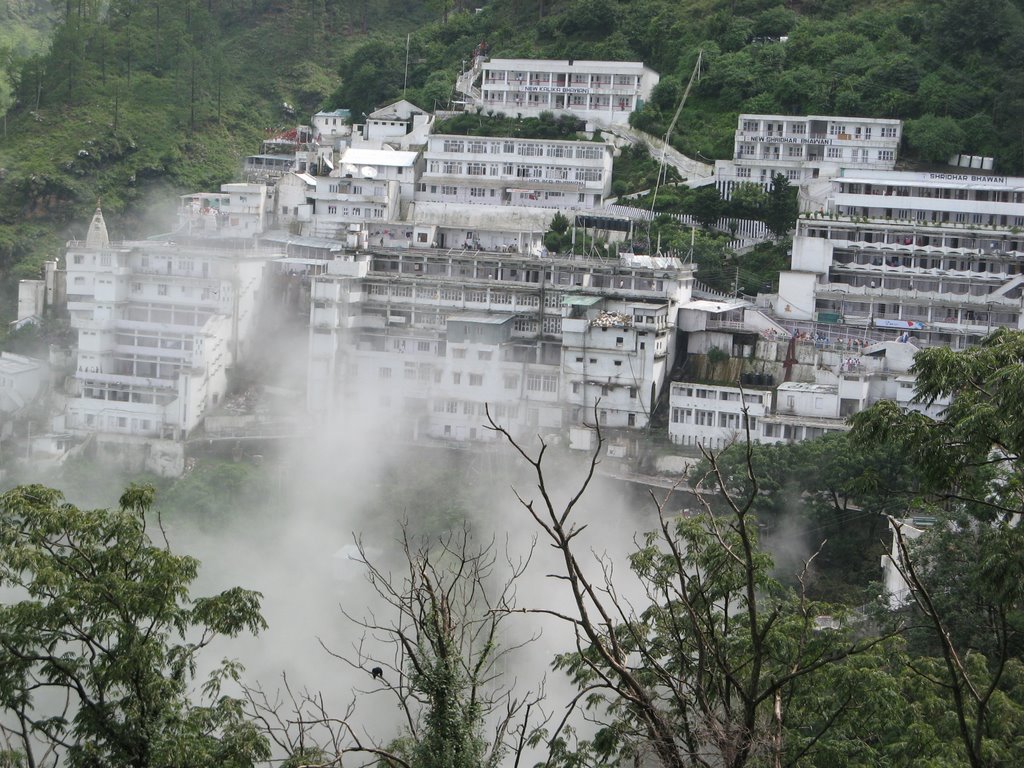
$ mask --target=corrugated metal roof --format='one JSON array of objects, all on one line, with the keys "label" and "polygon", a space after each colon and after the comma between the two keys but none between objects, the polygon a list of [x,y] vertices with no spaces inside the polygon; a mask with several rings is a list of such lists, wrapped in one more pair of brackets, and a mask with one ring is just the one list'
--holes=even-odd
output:
[{"label": "corrugated metal roof", "polygon": [[573,295],[563,297],[563,305],[568,306],[591,306],[603,300],[603,297],[597,296]]},{"label": "corrugated metal roof", "polygon": [[454,315],[450,315],[447,321],[467,322],[500,325],[514,320],[514,315],[508,314],[508,315],[492,313],[461,313]]}]

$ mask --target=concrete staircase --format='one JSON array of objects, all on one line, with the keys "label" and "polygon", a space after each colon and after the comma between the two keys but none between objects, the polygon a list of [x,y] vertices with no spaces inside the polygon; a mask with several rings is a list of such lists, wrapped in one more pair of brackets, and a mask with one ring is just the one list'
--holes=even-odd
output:
[{"label": "concrete staircase", "polygon": [[660,161],[663,156],[666,164],[676,169],[684,179],[690,180],[691,186],[695,180],[709,179],[713,173],[713,166],[696,160],[687,156],[670,146],[665,144],[661,139],[627,125],[617,125],[604,125],[600,127],[604,133],[614,135],[623,142],[631,145],[642,143],[647,146],[652,157]]}]

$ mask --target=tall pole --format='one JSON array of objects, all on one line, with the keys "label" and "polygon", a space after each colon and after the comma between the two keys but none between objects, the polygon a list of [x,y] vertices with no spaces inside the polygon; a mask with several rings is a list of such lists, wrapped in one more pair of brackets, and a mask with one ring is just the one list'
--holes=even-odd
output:
[{"label": "tall pole", "polygon": [[403,87],[403,100],[406,95],[408,77],[409,59],[409,54],[411,38],[411,33],[407,33],[407,38],[405,64],[405,69]]}]

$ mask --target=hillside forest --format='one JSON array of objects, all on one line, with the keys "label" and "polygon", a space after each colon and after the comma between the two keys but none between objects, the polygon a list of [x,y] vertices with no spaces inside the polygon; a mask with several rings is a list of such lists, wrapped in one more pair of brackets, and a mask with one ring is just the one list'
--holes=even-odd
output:
[{"label": "hillside forest", "polygon": [[[428,109],[450,105],[455,79],[478,41],[487,40],[493,56],[642,60],[661,74],[661,84],[633,124],[656,136],[663,135],[698,56],[703,51],[702,75],[670,140],[687,155],[708,160],[729,157],[738,112],[862,115],[905,119],[904,162],[934,165],[959,152],[993,156],[997,171],[1010,175],[1024,169],[1024,19],[1020,0],[826,0],[812,3],[763,0],[245,0],[68,1],[62,4],[6,0],[0,48],[0,109],[5,111],[0,149],[0,314],[9,319],[16,279],[37,276],[41,261],[59,254],[62,242],[80,232],[98,199],[113,230],[125,237],[167,231],[166,202],[175,194],[215,187],[238,176],[242,156],[256,152],[261,139],[307,118],[318,109],[344,107],[358,115],[402,95]],[[675,210],[706,209],[716,203],[680,193],[663,198]],[[766,264],[744,287],[755,291],[781,259],[761,254]],[[618,173],[617,193],[627,193],[650,175]],[[711,248],[705,267],[721,267],[721,248]]]}]

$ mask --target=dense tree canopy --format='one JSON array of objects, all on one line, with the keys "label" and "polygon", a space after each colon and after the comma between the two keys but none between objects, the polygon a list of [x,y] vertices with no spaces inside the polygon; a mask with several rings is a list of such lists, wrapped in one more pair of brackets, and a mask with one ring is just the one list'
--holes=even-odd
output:
[{"label": "dense tree canopy", "polygon": [[266,741],[242,715],[241,701],[221,693],[221,684],[237,676],[238,665],[226,660],[203,685],[205,701],[196,702],[192,688],[198,656],[217,636],[259,631],[265,625],[259,610],[260,594],[235,587],[213,597],[193,598],[188,588],[197,575],[198,563],[151,542],[147,530],[152,491],[131,487],[122,497],[119,510],[81,510],[66,502],[58,492],[35,485],[18,487],[0,496],[0,585],[9,595],[0,607],[0,717],[9,739],[35,766],[35,750],[78,767],[118,765],[134,768],[229,765],[241,768],[269,756]]}]

